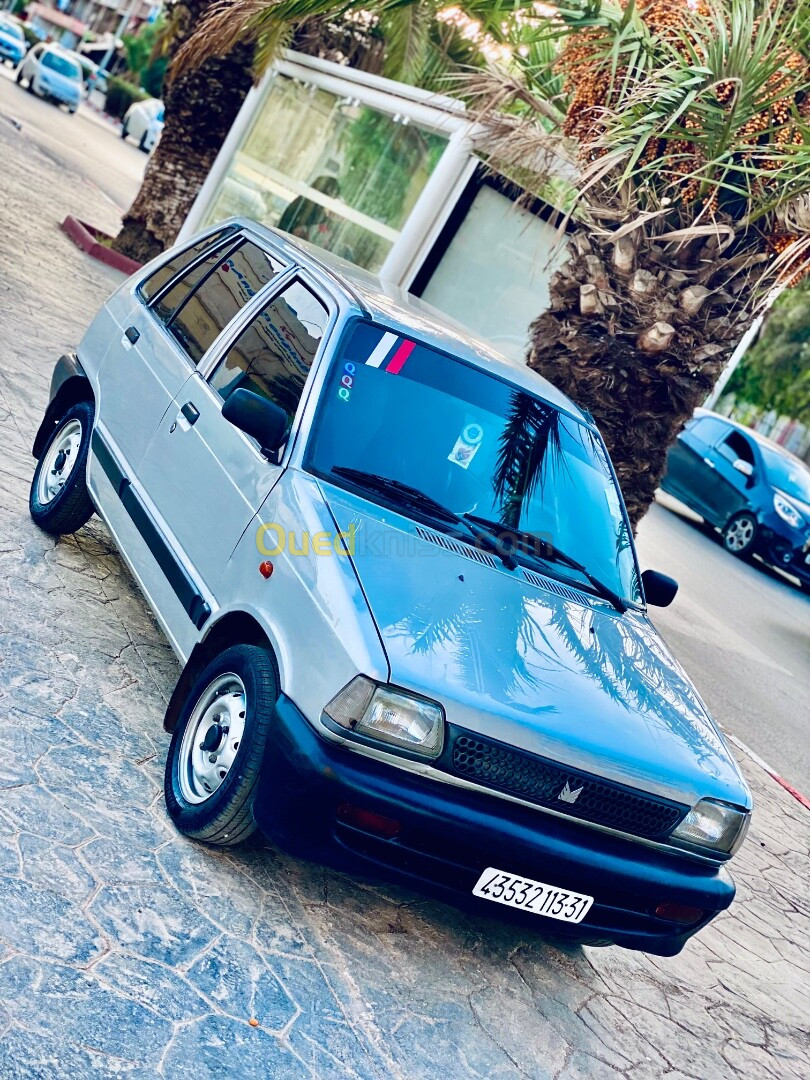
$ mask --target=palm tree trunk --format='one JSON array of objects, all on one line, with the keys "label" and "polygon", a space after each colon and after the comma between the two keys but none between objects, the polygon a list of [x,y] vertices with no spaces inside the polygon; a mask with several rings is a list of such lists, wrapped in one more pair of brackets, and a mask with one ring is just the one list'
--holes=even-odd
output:
[{"label": "palm tree trunk", "polygon": [[[200,67],[171,81],[171,66],[164,93],[166,123],[161,139],[147,166],[142,185],[131,207],[124,217],[122,227],[113,244],[114,249],[140,262],[145,262],[157,255],[173,242],[225,139],[251,86],[252,45],[244,44],[236,47],[227,57],[209,59]],[[173,9],[172,17],[177,20],[177,31],[172,38],[171,59],[192,34],[212,0],[184,0]]]},{"label": "palm tree trunk", "polygon": [[655,490],[665,469],[667,450],[694,409],[705,399],[752,316],[749,303],[743,303],[745,275],[735,273],[736,263],[716,250],[716,240],[685,244],[676,254],[637,231],[632,242],[629,235],[614,243],[581,228],[568,238],[568,259],[551,281],[551,307],[532,324],[528,363],[593,415],[610,451],[634,531],[653,499]]}]

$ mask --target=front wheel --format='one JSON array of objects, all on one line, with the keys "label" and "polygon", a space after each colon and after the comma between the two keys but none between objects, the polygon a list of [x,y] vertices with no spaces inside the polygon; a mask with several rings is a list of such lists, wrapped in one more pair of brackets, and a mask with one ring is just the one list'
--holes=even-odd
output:
[{"label": "front wheel", "polygon": [[45,531],[57,535],[74,533],[89,520],[95,511],[86,486],[87,461],[94,418],[93,403],[82,401],[73,405],[58,422],[38,461],[32,481],[29,498],[29,511],[34,522]]},{"label": "front wheel", "polygon": [[751,555],[757,532],[757,522],[755,517],[747,511],[733,516],[722,531],[722,539],[726,550],[739,557],[746,557]]},{"label": "front wheel", "polygon": [[180,710],[179,719],[171,740],[165,774],[164,791],[168,813],[179,831],[192,838],[221,846],[233,846],[254,833],[253,804],[265,747],[278,694],[277,676],[272,658],[266,650],[252,645],[235,645],[221,653],[211,661],[194,682]]},{"label": "front wheel", "polygon": [[15,80],[18,85],[22,83],[23,77],[22,67],[20,67],[16,74]]}]

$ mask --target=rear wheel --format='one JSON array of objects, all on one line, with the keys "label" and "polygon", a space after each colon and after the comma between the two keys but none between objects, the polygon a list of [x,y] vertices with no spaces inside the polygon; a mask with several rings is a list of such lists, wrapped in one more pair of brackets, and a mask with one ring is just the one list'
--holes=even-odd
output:
[{"label": "rear wheel", "polygon": [[126,123],[124,122],[121,129],[121,138],[125,140],[128,134],[128,129]]},{"label": "rear wheel", "polygon": [[256,829],[252,811],[263,755],[279,690],[273,660],[265,649],[251,645],[236,645],[216,656],[194,681],[183,704],[169,749],[164,785],[167,810],[177,828],[187,836],[221,846],[233,846],[248,838]]},{"label": "rear wheel", "polygon": [[22,66],[21,65],[16,74],[15,80],[17,84],[21,84],[23,80]]},{"label": "rear wheel", "polygon": [[95,510],[87,490],[86,479],[87,460],[94,417],[93,403],[82,401],[72,406],[60,420],[45,447],[35,469],[29,496],[29,511],[34,522],[45,531],[57,535],[73,533],[86,524]]},{"label": "rear wheel", "polygon": [[723,543],[727,550],[738,557],[745,557],[751,555],[757,532],[757,519],[750,513],[744,512],[736,515],[727,523],[722,533]]}]

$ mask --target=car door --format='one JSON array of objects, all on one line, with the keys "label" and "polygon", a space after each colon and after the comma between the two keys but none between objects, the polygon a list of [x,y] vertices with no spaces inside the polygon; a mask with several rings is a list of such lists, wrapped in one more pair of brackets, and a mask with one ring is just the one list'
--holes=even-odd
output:
[{"label": "car door", "polygon": [[723,525],[737,513],[750,507],[750,499],[749,494],[756,482],[755,472],[757,457],[751,442],[744,433],[735,428],[730,428],[716,445],[711,453],[715,473],[714,504],[719,524]]},{"label": "car door", "polygon": [[699,416],[689,422],[669,450],[667,461],[667,472],[662,484],[664,490],[674,495],[713,524],[717,523],[716,506],[718,485],[713,450],[716,443],[730,431],[732,426],[718,416]]},{"label": "car door", "polygon": [[118,460],[129,472],[136,472],[159,423],[181,386],[194,372],[205,351],[231,319],[255,293],[285,267],[281,260],[264,256],[258,261],[243,286],[234,275],[231,290],[225,290],[219,300],[219,309],[210,311],[204,325],[197,326],[197,340],[191,345],[184,338],[183,310],[198,290],[208,290],[207,282],[224,266],[231,266],[233,260],[245,261],[238,253],[247,240],[233,228],[217,233],[172,256],[139,285],[129,307],[124,306],[117,316],[122,322],[118,335],[111,343],[99,372],[98,426],[102,436]]},{"label": "car door", "polygon": [[[179,550],[211,595],[221,603],[230,555],[283,470],[283,451],[274,462],[264,456],[257,442],[230,424],[222,415],[223,404],[236,389],[244,388],[268,398],[286,410],[292,432],[310,370],[327,332],[331,306],[304,274],[296,272],[265,292],[220,340],[206,366],[188,379],[159,426],[140,470],[142,481]],[[193,321],[204,316],[190,303],[183,318],[193,339]]]}]

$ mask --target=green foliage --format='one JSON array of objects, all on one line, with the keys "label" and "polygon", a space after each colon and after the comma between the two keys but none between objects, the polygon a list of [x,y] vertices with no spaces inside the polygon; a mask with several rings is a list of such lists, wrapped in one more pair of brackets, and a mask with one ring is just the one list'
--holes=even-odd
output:
[{"label": "green foliage", "polygon": [[116,76],[108,76],[108,87],[105,104],[105,110],[107,114],[121,120],[129,108],[134,102],[144,100],[150,96],[138,87]]},{"label": "green foliage", "polygon": [[166,19],[162,15],[153,23],[143,25],[135,35],[125,35],[123,39],[128,67],[131,73],[137,77],[140,85],[151,97],[160,98],[164,79],[168,63],[168,57],[164,48],[166,32]]},{"label": "green foliage", "polygon": [[27,47],[29,48],[38,43],[42,40],[36,32],[27,23],[23,23],[22,26],[23,33],[25,37]]},{"label": "green foliage", "polygon": [[758,342],[748,350],[727,387],[738,399],[767,410],[773,408],[780,414],[810,423],[810,279],[800,286],[783,294],[772,309]]}]

